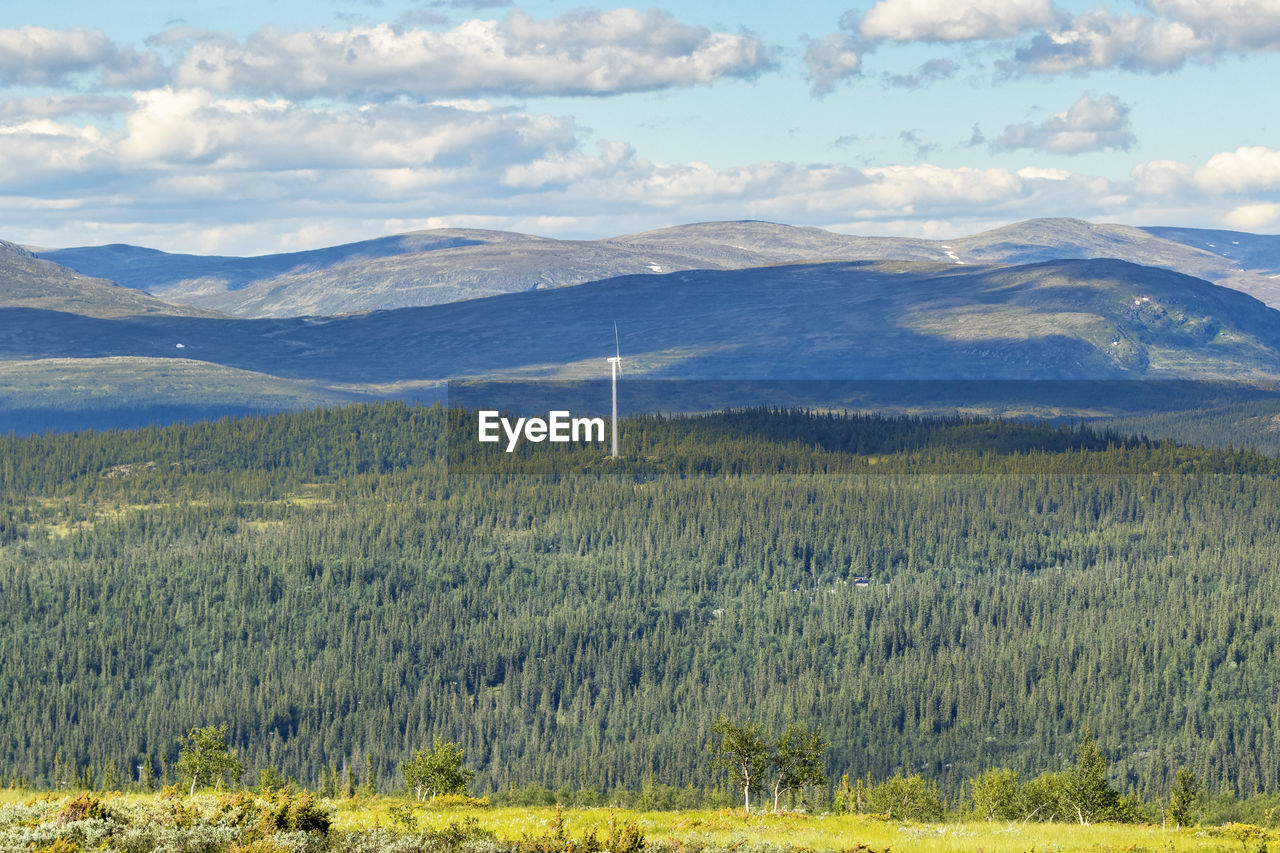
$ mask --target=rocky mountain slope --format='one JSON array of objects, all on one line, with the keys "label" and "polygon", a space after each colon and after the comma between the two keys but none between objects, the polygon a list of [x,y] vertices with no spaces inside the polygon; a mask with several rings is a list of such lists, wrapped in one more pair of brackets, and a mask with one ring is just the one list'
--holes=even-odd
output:
[{"label": "rocky mountain slope", "polygon": [[192,315],[215,316],[215,312],[187,308],[173,305],[134,289],[123,287],[104,279],[90,277],[55,263],[37,257],[27,250],[11,243],[0,241],[0,308],[26,308],[68,312],[77,315],[105,318],[128,316],[167,315]]}]

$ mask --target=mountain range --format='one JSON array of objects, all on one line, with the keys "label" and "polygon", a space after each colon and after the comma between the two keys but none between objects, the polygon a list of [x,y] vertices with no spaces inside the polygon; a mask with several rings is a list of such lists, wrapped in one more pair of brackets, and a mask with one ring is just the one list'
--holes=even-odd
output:
[{"label": "mountain range", "polygon": [[1100,225],[1073,219],[1039,219],[952,240],[846,236],[823,230],[757,222],[700,223],[596,241],[558,240],[499,231],[448,229],[413,233],[305,252],[244,258],[172,254],[126,245],[49,250],[35,254],[88,276],[99,277],[177,303],[248,317],[323,315],[438,304],[505,293],[576,285],[623,275],[668,273],[693,269],[739,269],[771,264],[825,260],[914,260],[957,264],[1023,264],[1059,259],[1111,258],[1176,270],[1248,293],[1271,305],[1280,307],[1280,237],[1208,230]]},{"label": "mountain range", "polygon": [[[127,425],[146,420],[296,408],[372,399],[440,400],[449,379],[593,379],[608,376],[602,358],[613,350],[616,321],[628,378],[747,380],[1197,380],[1258,382],[1280,374],[1280,237],[1178,228],[1138,228],[1050,218],[947,241],[853,236],[761,222],[701,223],[597,241],[566,241],[508,233],[453,229],[408,234],[296,254],[241,258],[169,254],[128,245],[39,251],[0,243],[0,429]],[[838,396],[803,403],[834,405],[849,401]]]}]

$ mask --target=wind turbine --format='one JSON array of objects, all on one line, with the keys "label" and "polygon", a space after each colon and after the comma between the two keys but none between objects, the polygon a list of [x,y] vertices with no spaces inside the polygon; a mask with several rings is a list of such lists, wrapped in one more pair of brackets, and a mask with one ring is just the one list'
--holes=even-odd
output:
[{"label": "wind turbine", "polygon": [[606,360],[611,364],[612,380],[612,457],[617,459],[619,452],[617,414],[617,382],[621,369],[620,349],[616,324],[614,324],[615,338],[615,356]]}]

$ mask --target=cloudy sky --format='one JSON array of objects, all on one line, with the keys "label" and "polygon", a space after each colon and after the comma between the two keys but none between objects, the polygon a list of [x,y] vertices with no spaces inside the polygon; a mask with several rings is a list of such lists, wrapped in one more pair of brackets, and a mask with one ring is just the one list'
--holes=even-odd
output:
[{"label": "cloudy sky", "polygon": [[684,2],[655,6],[582,5],[554,0],[213,0],[197,4],[155,0],[47,0],[41,4],[7,4],[0,19],[0,239],[48,248],[126,242],[175,251],[240,254],[292,251],[428,227],[485,227],[590,239],[694,221],[751,218],[825,227],[848,233],[954,236],[1033,216],[1075,216],[1101,221],[1280,231],[1280,0],[864,0],[860,2]]}]

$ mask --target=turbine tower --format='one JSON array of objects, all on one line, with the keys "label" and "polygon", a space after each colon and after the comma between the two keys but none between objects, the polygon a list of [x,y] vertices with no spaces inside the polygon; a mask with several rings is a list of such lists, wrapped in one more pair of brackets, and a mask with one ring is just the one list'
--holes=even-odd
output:
[{"label": "turbine tower", "polygon": [[618,339],[616,321],[614,325],[615,337],[615,356],[606,360],[611,364],[612,380],[612,458],[618,458],[619,452],[617,413],[617,382],[621,369],[620,349]]}]

